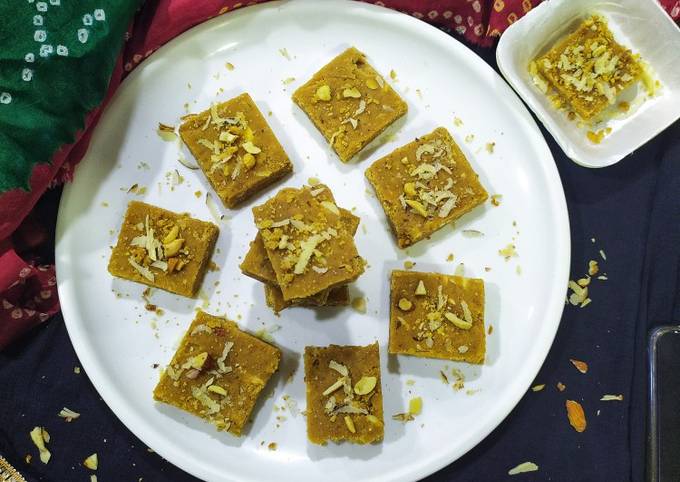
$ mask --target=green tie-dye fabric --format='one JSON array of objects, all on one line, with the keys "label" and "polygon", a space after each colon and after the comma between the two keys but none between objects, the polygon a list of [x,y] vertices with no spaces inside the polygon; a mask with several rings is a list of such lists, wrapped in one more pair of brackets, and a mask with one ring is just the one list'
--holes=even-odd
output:
[{"label": "green tie-dye fabric", "polygon": [[0,193],[16,188],[28,189],[28,181],[35,164],[49,162],[58,147],[73,142],[77,131],[83,127],[86,115],[102,101],[123,42],[126,29],[141,1],[73,0],[2,0],[0,4]]}]

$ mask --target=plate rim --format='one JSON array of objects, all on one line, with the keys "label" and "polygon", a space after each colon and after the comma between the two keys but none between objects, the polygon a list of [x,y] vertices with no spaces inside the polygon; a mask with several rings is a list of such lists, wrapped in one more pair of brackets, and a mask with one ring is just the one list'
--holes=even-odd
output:
[{"label": "plate rim", "polygon": [[[563,278],[565,290],[569,274],[571,250],[570,227],[565,195],[560,176],[551,152],[535,121],[518,96],[502,77],[468,47],[454,37],[427,23],[403,13],[372,4],[347,0],[325,0],[324,8],[353,9],[353,14],[390,16],[389,22],[409,33],[426,36],[449,51],[457,51],[458,55],[471,59],[469,67],[501,83],[500,89],[513,112],[529,126],[528,133],[542,153],[544,162],[537,161],[536,166],[543,166],[543,176],[549,183],[546,189],[550,203],[559,219],[557,236],[559,261],[556,265],[556,278]],[[65,186],[60,202],[56,227],[55,258],[58,291],[62,306],[62,313],[69,337],[81,364],[98,393],[117,418],[137,437],[169,462],[190,474],[206,480],[213,480],[215,473],[192,456],[177,449],[171,444],[157,444],[154,435],[133,428],[144,419],[130,408],[111,386],[111,377],[103,368],[93,349],[86,341],[87,337],[82,330],[83,322],[77,314],[75,296],[70,283],[60,281],[59,273],[63,268],[59,248],[65,244],[68,221],[65,214],[73,188],[71,183]],[[457,460],[476,446],[506,419],[522,398],[545,361],[558,330],[564,307],[563,298],[561,294],[557,300],[547,303],[546,319],[554,320],[552,332],[541,340],[541,345],[533,353],[533,358],[526,361],[534,366],[530,377],[517,385],[505,401],[496,405],[494,416],[463,445],[459,454],[445,451],[419,462],[404,465],[373,480],[390,481],[417,480],[432,474]],[[212,18],[189,29],[171,40],[157,50],[161,59],[164,51],[185,40],[185,38],[256,13],[264,9],[299,8],[316,4],[311,0],[293,1],[277,0],[254,5]],[[153,68],[154,60],[153,56],[128,75],[109,103],[111,106],[125,90],[128,79],[135,79],[147,68]],[[225,477],[234,477],[233,473]]]}]

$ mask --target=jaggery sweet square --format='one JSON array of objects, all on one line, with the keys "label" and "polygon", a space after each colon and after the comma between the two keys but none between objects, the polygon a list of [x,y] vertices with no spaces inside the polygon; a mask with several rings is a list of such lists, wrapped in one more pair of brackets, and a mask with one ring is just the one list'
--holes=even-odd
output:
[{"label": "jaggery sweet square", "polygon": [[582,22],[575,31],[560,41],[545,54],[530,64],[529,68],[536,84],[544,93],[548,93],[548,86],[554,87],[563,103],[567,104],[585,121],[596,117],[616,102],[617,95],[639,79],[642,73],[641,65],[631,51],[617,43],[603,18],[595,15]]},{"label": "jaggery sweet square", "polygon": [[407,105],[396,92],[368,62],[365,55],[355,48],[351,47],[336,57],[323,67],[306,83],[298,88],[293,95],[293,100],[306,114],[330,144],[343,162],[348,161],[390,125],[407,112]]},{"label": "jaggery sweet square", "polygon": [[436,358],[480,364],[484,362],[485,354],[484,299],[484,280],[434,273],[428,273],[396,270],[392,272],[390,290],[390,311],[389,354],[405,354],[421,357]]},{"label": "jaggery sweet square", "polygon": [[292,306],[316,307],[321,306],[327,307],[338,306],[346,306],[350,303],[349,288],[347,285],[325,290],[326,298],[323,300],[317,300],[315,296],[295,302],[287,301],[284,299],[281,290],[278,286],[268,284],[264,284],[265,298],[267,305],[276,313]]},{"label": "jaggery sweet square", "polygon": [[225,430],[238,436],[248,420],[259,395],[270,378],[278,369],[281,353],[279,349],[254,336],[241,331],[235,322],[199,311],[184,336],[170,363],[163,372],[153,394],[155,400],[171,405],[202,418],[216,426],[218,430]]},{"label": "jaggery sweet square", "polygon": [[285,188],[264,204],[253,208],[254,218],[283,295],[286,301],[308,298],[324,290],[349,283],[357,279],[365,270],[365,261],[359,256],[353,239],[352,232],[343,220],[341,210],[331,201],[319,201],[310,188],[297,189]]},{"label": "jaggery sweet square", "polygon": [[365,175],[374,188],[397,239],[399,247],[405,248],[424,238],[428,237],[438,230],[484,202],[488,195],[468,161],[449,133],[445,128],[439,127],[430,133],[419,138],[376,161],[366,170]]},{"label": "jaggery sweet square", "polygon": [[231,208],[293,171],[293,166],[283,148],[250,96],[245,93],[220,104],[213,104],[211,108],[201,113],[186,116],[179,130],[180,136],[193,155],[215,191],[226,207]]},{"label": "jaggery sweet square", "polygon": [[316,444],[324,444],[329,440],[334,442],[347,441],[360,444],[379,442],[383,439],[384,433],[379,347],[377,342],[367,346],[345,346],[331,345],[327,347],[317,347],[309,346],[305,348],[304,357],[307,409],[307,431],[309,440]]},{"label": "jaggery sweet square", "polygon": [[131,201],[128,206],[116,245],[113,249],[107,269],[112,275],[158,288],[188,297],[194,297],[199,288],[210,260],[219,231],[218,227],[211,223],[191,218],[188,214],[176,213],[138,201]]}]

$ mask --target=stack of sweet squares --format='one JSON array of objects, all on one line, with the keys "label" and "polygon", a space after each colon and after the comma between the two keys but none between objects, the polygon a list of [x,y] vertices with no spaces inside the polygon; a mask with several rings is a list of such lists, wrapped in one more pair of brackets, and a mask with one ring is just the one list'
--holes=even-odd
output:
[{"label": "stack of sweet squares", "polygon": [[[360,256],[353,240],[360,218],[337,205],[329,187],[319,183],[297,189],[285,188],[253,210],[257,233],[240,267],[243,273],[264,283],[265,300],[276,313],[290,306],[348,305],[350,284],[364,272],[366,263]],[[239,436],[266,382],[278,368],[281,350],[239,329],[234,322],[199,312],[154,390],[154,398],[208,420],[219,428]],[[487,192],[447,129],[440,127],[374,162],[365,172],[377,195],[401,249],[422,240],[487,200]],[[388,353],[482,363],[485,355],[484,281],[442,274],[394,270],[391,281]],[[249,94],[243,94],[203,112],[186,116],[178,131],[224,206],[232,208],[293,171],[291,162]],[[307,391],[307,431],[313,443],[347,440],[358,444],[382,441],[384,430],[379,348],[376,343],[366,346],[305,347],[304,360]],[[293,101],[305,112],[343,162],[348,161],[407,111],[408,106],[356,48],[350,48],[328,63],[294,93]],[[129,207],[108,267],[111,274],[187,296],[196,296],[219,232],[215,225],[135,201]]]}]

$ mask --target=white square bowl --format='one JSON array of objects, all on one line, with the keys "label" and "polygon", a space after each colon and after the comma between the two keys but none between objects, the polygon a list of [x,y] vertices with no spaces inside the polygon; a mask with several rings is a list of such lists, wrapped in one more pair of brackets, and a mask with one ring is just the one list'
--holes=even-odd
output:
[{"label": "white square bowl", "polygon": [[[542,3],[510,27],[501,37],[497,51],[497,62],[504,77],[550,132],[566,154],[575,162],[585,167],[598,168],[614,164],[653,138],[680,117],[680,30],[655,0],[620,0],[616,2],[600,0],[550,0]],[[587,128],[578,127],[576,122],[568,120],[564,112],[557,111],[546,96],[535,87],[528,71],[529,62],[547,50],[560,38],[572,30],[580,22],[595,12],[605,17],[617,41],[642,57],[662,86],[653,97],[646,99],[629,114],[606,122],[605,126],[613,129],[598,145],[593,143],[586,138]]]}]

